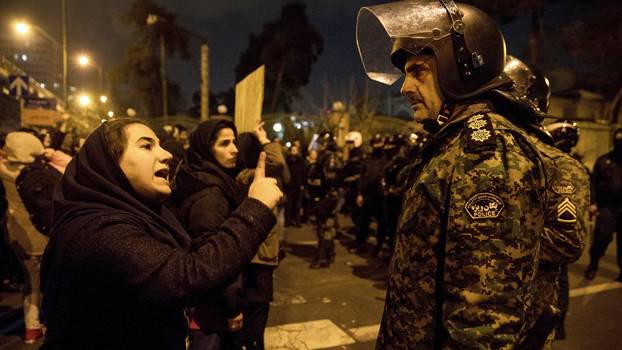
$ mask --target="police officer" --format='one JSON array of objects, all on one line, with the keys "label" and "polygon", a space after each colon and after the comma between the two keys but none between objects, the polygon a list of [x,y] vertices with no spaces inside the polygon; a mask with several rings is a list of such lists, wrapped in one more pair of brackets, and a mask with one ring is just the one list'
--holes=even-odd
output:
[{"label": "police officer", "polygon": [[386,235],[389,245],[389,251],[392,253],[394,246],[396,232],[399,215],[401,211],[401,205],[404,181],[400,178],[399,174],[410,161],[408,154],[410,150],[407,143],[406,137],[402,134],[398,133],[391,138],[389,144],[392,144],[393,148],[384,146],[387,153],[388,162],[385,166],[383,180],[384,198],[386,221]]},{"label": "police officer", "polygon": [[[546,316],[552,305],[561,311],[558,324],[549,323],[543,333],[549,333],[548,342],[553,341],[552,329],[556,325],[555,338],[565,339],[564,319],[568,308],[569,297],[567,264],[579,259],[583,251],[587,237],[589,197],[589,176],[586,167],[569,154],[578,141],[578,132],[575,124],[567,121],[552,123],[545,130],[541,123],[548,109],[548,98],[550,89],[545,78],[539,78],[540,73],[532,71],[525,63],[509,55],[504,71],[515,83],[509,90],[494,90],[497,104],[516,125],[522,126],[539,152],[544,163],[547,177],[547,206],[545,214],[545,226],[542,235],[540,263],[536,283],[536,297],[533,303],[533,319]],[[543,80],[546,84],[535,84]]]},{"label": "police officer", "polygon": [[309,169],[308,183],[313,203],[313,212],[315,216],[315,227],[318,240],[318,244],[317,255],[310,265],[310,268],[326,268],[334,261],[335,257],[334,242],[337,232],[337,205],[340,197],[339,190],[341,183],[340,171],[342,167],[341,159],[337,154],[336,144],[333,135],[329,133],[323,136],[322,148],[323,150],[316,163],[311,165]]},{"label": "police officer", "polygon": [[600,258],[605,254],[607,247],[613,238],[613,234],[617,231],[617,262],[620,269],[620,273],[616,280],[622,283],[622,240],[619,235],[622,230],[622,128],[617,128],[613,134],[613,150],[598,158],[594,166],[592,180],[592,200],[591,211],[597,214],[593,242],[590,251],[590,263],[585,272],[585,277],[590,280],[595,278]]},{"label": "police officer", "polygon": [[544,229],[545,175],[539,155],[524,132],[497,113],[485,93],[512,82],[503,74],[505,59],[504,39],[491,18],[476,8],[451,1],[412,0],[361,8],[357,21],[357,43],[368,77],[390,85],[404,75],[401,91],[413,106],[415,120],[433,134],[421,151],[421,156],[410,165],[394,253],[391,261],[386,302],[376,349],[471,349],[510,348],[522,341],[527,332],[541,235]]},{"label": "police officer", "polygon": [[360,208],[358,224],[355,242],[355,247],[349,251],[354,253],[358,252],[363,248],[367,238],[371,219],[375,218],[377,222],[377,232],[376,230],[377,245],[374,253],[379,254],[385,238],[385,230],[386,230],[384,209],[383,204],[383,196],[382,181],[383,171],[387,161],[384,155],[384,147],[385,143],[382,135],[376,134],[370,139],[370,145],[372,150],[370,155],[364,159],[358,186],[358,194],[356,200],[357,204]]},{"label": "police officer", "polygon": [[359,208],[356,204],[356,198],[358,194],[358,185],[363,164],[364,157],[363,146],[362,148],[363,141],[362,134],[357,131],[352,131],[345,135],[346,146],[345,144],[346,160],[343,169],[343,184],[345,192],[345,206],[346,212],[350,217],[356,228],[359,215]]}]

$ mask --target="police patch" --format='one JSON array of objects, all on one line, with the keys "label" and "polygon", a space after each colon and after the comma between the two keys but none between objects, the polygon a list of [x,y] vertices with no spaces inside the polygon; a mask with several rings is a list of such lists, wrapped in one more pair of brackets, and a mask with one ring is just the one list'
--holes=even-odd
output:
[{"label": "police patch", "polygon": [[557,221],[564,223],[573,223],[577,221],[577,209],[575,204],[571,202],[571,201],[567,196],[562,202],[558,204],[557,209]]},{"label": "police patch", "polygon": [[466,123],[467,126],[465,136],[466,138],[465,151],[469,153],[479,153],[488,150],[492,150],[496,148],[496,140],[493,127],[490,118],[487,114],[476,114],[469,118]]},{"label": "police patch", "polygon": [[562,195],[567,195],[572,194],[576,192],[576,188],[572,182],[566,181],[558,181],[553,184],[552,188],[555,193]]},{"label": "police patch", "polygon": [[504,208],[504,203],[500,197],[491,193],[479,193],[472,196],[466,203],[464,207],[465,210],[472,219],[484,219],[497,218]]}]

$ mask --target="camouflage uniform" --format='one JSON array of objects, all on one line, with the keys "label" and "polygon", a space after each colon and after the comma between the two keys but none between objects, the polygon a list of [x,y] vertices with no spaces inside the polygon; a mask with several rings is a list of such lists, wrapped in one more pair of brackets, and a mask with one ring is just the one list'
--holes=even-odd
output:
[{"label": "camouflage uniform", "polygon": [[536,295],[533,306],[533,319],[537,318],[543,311],[547,305],[557,305],[559,290],[558,282],[560,266],[566,264],[571,263],[579,259],[585,246],[587,236],[590,182],[587,170],[581,163],[562,151],[541,141],[532,135],[530,139],[541,155],[547,176],[547,202],[545,214],[545,224],[541,242],[541,253],[539,270],[536,279]]},{"label": "camouflage uniform", "polygon": [[[534,283],[540,251],[540,238],[544,228],[544,204],[546,185],[544,170],[539,156],[522,131],[499,115],[492,113],[488,103],[478,103],[457,109],[448,123],[424,147],[421,158],[413,163],[402,208],[395,251],[391,262],[387,299],[376,349],[433,349],[437,335],[446,349],[508,349],[521,340],[529,326],[529,315],[534,292]],[[436,300],[443,300],[442,316],[443,335],[438,330]],[[445,286],[436,290],[436,275],[441,270]],[[437,270],[437,255],[445,259],[444,269]],[[446,236],[446,245],[441,241]]]}]

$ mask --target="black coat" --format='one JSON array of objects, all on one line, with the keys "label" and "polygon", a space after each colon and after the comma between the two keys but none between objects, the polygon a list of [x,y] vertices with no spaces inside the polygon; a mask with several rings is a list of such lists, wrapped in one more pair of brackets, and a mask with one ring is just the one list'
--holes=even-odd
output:
[{"label": "black coat", "polygon": [[218,232],[197,249],[183,251],[164,244],[146,235],[142,223],[130,215],[107,215],[90,222],[75,236],[67,250],[63,271],[63,282],[60,287],[56,304],[63,306],[56,309],[54,317],[48,320],[48,349],[185,349],[184,339],[187,332],[187,323],[183,311],[183,306],[193,306],[208,295],[231,283],[251,258],[274,224],[274,217],[271,210],[254,199],[246,199],[222,226]]},{"label": "black coat", "polygon": [[[213,143],[219,130],[224,127],[235,128],[230,122],[221,120],[211,120],[201,124],[190,136],[190,146],[186,163],[181,165],[175,179],[174,205],[178,208],[178,217],[182,225],[191,237],[193,246],[200,246],[210,239],[241,202],[245,194],[235,180],[237,169],[225,169],[219,166],[217,162],[210,153],[210,148],[205,146]],[[192,315],[195,322],[199,324],[202,330],[207,333],[220,332],[224,331],[228,328],[227,320],[236,316],[242,311],[242,279],[241,274],[229,285],[220,292],[205,297]]]},{"label": "black coat", "polygon": [[290,174],[290,181],[287,187],[288,191],[301,191],[301,187],[306,184],[307,170],[307,161],[300,155],[296,156],[288,155],[286,161]]}]

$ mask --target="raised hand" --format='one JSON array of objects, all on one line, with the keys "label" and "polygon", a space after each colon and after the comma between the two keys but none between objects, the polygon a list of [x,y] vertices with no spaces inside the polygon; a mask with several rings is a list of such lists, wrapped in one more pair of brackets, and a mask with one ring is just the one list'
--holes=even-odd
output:
[{"label": "raised hand", "polygon": [[277,180],[274,178],[265,177],[265,164],[266,156],[265,152],[261,152],[255,171],[253,182],[251,183],[248,194],[249,197],[259,200],[268,207],[273,208],[277,205],[278,201],[282,198],[283,194],[277,185]]}]

